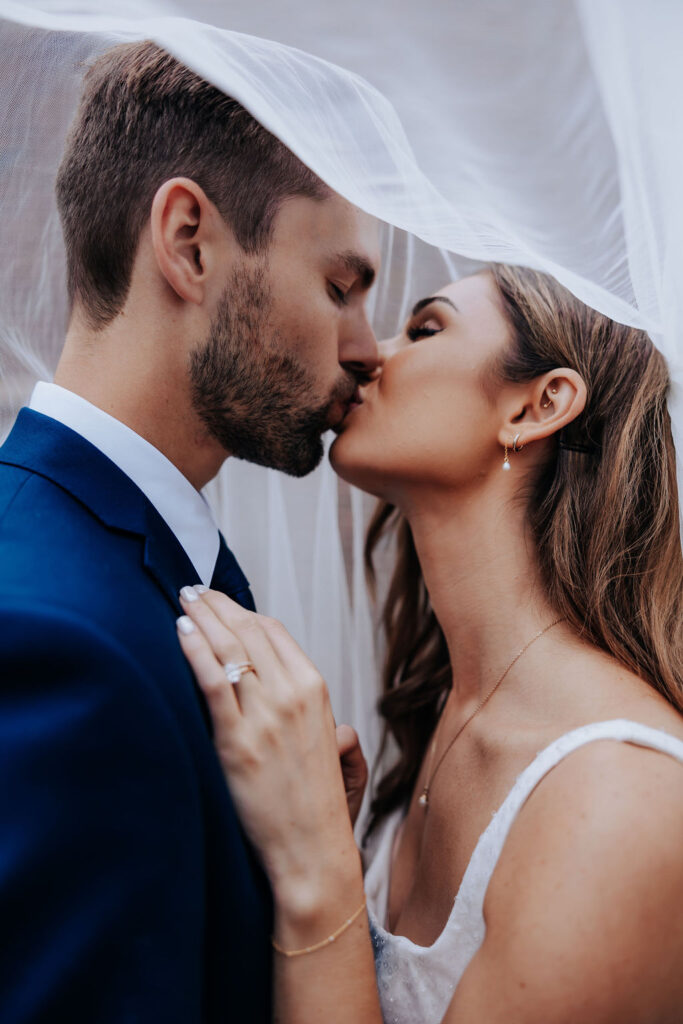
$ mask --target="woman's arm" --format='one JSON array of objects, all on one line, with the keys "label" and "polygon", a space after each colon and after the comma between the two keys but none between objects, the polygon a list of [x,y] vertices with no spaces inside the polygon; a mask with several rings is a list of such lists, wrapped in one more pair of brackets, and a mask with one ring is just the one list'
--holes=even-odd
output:
[{"label": "woman's arm", "polygon": [[[366,913],[362,913],[338,939],[315,952],[292,958],[277,953],[275,965],[275,1019],[278,1024],[363,1024],[381,1024],[382,1019],[376,985],[373,955]],[[296,949],[319,942],[321,937],[334,931],[350,916],[349,907],[361,906],[365,900],[360,876],[354,885],[340,886],[338,892],[329,892],[316,913],[309,914],[306,920],[298,922],[283,905],[277,906],[275,936],[286,948]]]},{"label": "woman's arm", "polygon": [[[273,889],[275,911],[274,942],[287,952],[303,950],[336,933],[365,904],[360,856],[355,842],[339,758],[338,740],[325,682],[280,623],[247,612],[220,594],[195,592],[195,600],[181,599],[194,628],[189,633],[186,619],[179,624],[180,641],[210,706],[215,728],[215,742],[240,818],[262,859]],[[364,909],[334,940],[313,952],[290,956],[275,952],[275,1005],[278,1024],[382,1024],[367,917]],[[252,663],[256,672],[246,672],[235,686],[227,681],[223,665]],[[362,774],[350,735],[341,738],[358,778]]]}]

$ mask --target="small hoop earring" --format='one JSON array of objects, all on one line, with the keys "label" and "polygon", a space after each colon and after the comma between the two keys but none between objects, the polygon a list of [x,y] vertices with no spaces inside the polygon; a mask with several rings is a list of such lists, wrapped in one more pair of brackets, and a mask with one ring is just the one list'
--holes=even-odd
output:
[{"label": "small hoop earring", "polygon": [[517,453],[522,451],[524,445],[519,443],[520,434],[519,433],[514,437],[512,448],[513,448],[513,452]]},{"label": "small hoop earring", "polygon": [[509,471],[511,467],[510,466],[508,451],[508,446],[506,443],[504,446],[504,460],[501,468],[505,471]]}]

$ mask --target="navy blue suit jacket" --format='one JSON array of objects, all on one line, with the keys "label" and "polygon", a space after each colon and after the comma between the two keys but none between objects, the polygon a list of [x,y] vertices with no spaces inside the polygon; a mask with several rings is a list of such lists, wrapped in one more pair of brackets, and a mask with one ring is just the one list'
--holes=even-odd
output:
[{"label": "navy blue suit jacket", "polygon": [[[180,544],[139,488],[93,445],[51,418],[23,409],[0,455],[0,1020],[4,1023],[124,1024],[260,1024],[270,1019],[271,899],[264,875],[245,841],[212,744],[208,715],[177,642],[178,588],[200,580]],[[225,591],[248,605],[251,600],[247,582],[233,558]]]}]

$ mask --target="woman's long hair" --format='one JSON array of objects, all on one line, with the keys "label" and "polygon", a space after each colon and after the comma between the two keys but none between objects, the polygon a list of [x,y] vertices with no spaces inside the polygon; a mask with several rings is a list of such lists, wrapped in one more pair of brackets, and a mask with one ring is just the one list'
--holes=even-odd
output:
[{"label": "woman's long hair", "polygon": [[[674,449],[667,406],[669,379],[665,361],[644,332],[617,323],[586,306],[549,276],[527,269],[495,264],[488,269],[498,289],[503,313],[511,328],[512,340],[497,362],[497,375],[502,382],[526,382],[564,365],[580,373],[588,388],[585,411],[559,436],[555,450],[530,485],[527,512],[543,583],[553,609],[585,637],[651,685],[683,712],[683,555],[681,550]],[[446,641],[430,605],[409,525],[391,504],[379,505],[369,528],[366,543],[366,565],[373,580],[373,553],[379,540],[389,529],[397,532],[398,558],[382,615],[388,648],[379,707],[385,726],[380,759],[391,736],[398,747],[398,758],[375,786],[369,832],[381,817],[409,799],[442,701],[452,682]]]}]

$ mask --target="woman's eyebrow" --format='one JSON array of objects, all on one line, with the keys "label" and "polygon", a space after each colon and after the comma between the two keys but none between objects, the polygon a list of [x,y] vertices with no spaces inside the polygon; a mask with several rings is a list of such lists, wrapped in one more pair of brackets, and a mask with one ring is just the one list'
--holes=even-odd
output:
[{"label": "woman's eyebrow", "polygon": [[456,313],[460,312],[457,306],[446,296],[435,296],[427,297],[418,301],[414,306],[411,314],[413,317],[418,315],[425,307],[434,302],[442,302],[451,306]]}]

